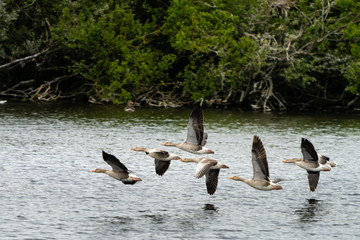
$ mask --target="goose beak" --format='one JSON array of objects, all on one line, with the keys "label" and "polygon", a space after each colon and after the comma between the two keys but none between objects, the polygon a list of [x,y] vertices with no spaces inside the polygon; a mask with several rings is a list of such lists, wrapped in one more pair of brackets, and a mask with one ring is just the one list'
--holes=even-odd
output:
[{"label": "goose beak", "polygon": [[336,167],[338,165],[334,162],[330,162],[329,160],[328,164],[329,163],[331,167]]},{"label": "goose beak", "polygon": [[272,187],[276,190],[281,190],[284,188],[282,186],[276,185],[272,185]]}]

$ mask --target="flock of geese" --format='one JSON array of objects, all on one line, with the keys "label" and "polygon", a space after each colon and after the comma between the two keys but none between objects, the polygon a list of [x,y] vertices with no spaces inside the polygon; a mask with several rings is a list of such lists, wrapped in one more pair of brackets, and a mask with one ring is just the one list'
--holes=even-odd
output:
[{"label": "flock of geese", "polygon": [[[184,158],[164,150],[157,148],[150,149],[141,147],[135,147],[130,150],[144,152],[154,159],[155,169],[156,174],[162,176],[168,169],[172,160],[180,160],[184,162],[196,162],[195,178],[202,178],[205,174],[207,191],[210,195],[214,194],[217,188],[220,169],[230,167],[218,161],[208,157],[192,158]],[[281,179],[270,180],[269,170],[266,153],[261,139],[256,134],[253,138],[252,151],[253,178],[247,179],[237,176],[230,177],[230,179],[237,181],[241,181],[256,189],[266,191],[284,189],[278,183]],[[321,171],[329,171],[337,165],[327,157],[317,153],[313,145],[308,139],[301,138],[301,151],[304,158],[295,158],[284,160],[285,163],[293,163],[307,171],[310,190],[314,192],[318,184]],[[208,136],[204,131],[203,123],[204,119],[201,104],[198,102],[194,104],[189,120],[187,128],[187,137],[185,142],[179,143],[166,142],[161,145],[176,147],[182,150],[195,154],[214,154],[214,151],[204,147]],[[104,173],[126,184],[134,184],[142,179],[133,174],[114,156],[102,151],[102,155],[105,162],[111,166],[113,170],[107,170],[98,168],[91,171],[97,173]]]}]

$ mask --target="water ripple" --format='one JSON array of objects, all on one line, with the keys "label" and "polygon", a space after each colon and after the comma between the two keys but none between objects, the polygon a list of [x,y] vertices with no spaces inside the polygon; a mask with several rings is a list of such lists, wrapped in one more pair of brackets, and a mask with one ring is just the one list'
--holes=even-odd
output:
[{"label": "water ripple", "polygon": [[[129,150],[134,146],[157,147],[164,141],[184,141],[189,109],[139,109],[130,115],[117,106],[25,104],[8,103],[0,108],[0,200],[1,206],[0,229],[3,239],[108,239],[120,237],[134,239],[315,239],[322,237],[329,239],[358,239],[360,235],[357,230],[360,223],[360,204],[358,186],[360,175],[360,165],[355,163],[360,156],[360,152],[356,150],[360,141],[360,121],[357,115],[334,114],[250,113],[205,109],[205,128],[209,135],[207,146],[217,151],[213,157],[231,166],[220,173],[218,188],[213,197],[207,194],[204,179],[194,179],[195,165],[174,161],[163,177],[155,175],[153,158]],[[261,137],[267,153],[271,177],[282,178],[283,191],[263,192],[253,189],[241,182],[230,181],[229,176],[238,175],[248,178],[252,176],[251,153],[251,142],[254,133]],[[301,136],[309,138],[319,152],[331,157],[339,165],[330,172],[321,174],[319,185],[314,193],[309,191],[306,172],[296,166],[283,164],[284,158],[301,156],[300,143]],[[142,178],[142,182],[129,186],[101,174],[95,174],[90,171],[98,167],[110,168],[101,158],[102,149],[115,155],[129,168]],[[166,149],[190,158],[194,155],[173,148]]]}]

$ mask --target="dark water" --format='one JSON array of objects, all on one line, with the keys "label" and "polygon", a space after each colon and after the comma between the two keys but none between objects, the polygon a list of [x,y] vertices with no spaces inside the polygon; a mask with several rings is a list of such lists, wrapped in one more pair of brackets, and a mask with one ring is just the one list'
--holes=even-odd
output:
[{"label": "dark water", "polygon": [[[161,143],[168,140],[182,142],[185,137],[187,121],[191,109],[172,110],[140,109],[133,113],[125,113],[121,107],[90,105],[77,106],[71,105],[23,104],[6,103],[0,106],[0,227],[1,239],[224,239],[360,239],[360,194],[359,190],[360,170],[360,116],[341,114],[313,114],[245,113],[234,111],[205,109],[205,128],[209,135],[207,146],[217,152],[212,157],[228,165],[230,169],[221,170],[217,192],[212,196],[207,195],[204,179],[194,179],[195,164],[174,161],[163,177],[155,175],[153,160],[142,153],[131,151],[132,146],[161,147]],[[280,177],[285,190],[266,192],[256,190],[242,183],[230,180],[229,176],[236,175],[248,178],[252,177],[251,154],[250,150],[254,133],[260,136],[267,152],[271,177]],[[313,142],[318,152],[328,156],[339,164],[330,172],[322,173],[316,192],[310,192],[305,171],[294,165],[282,163],[283,158],[300,157],[300,137],[306,137]],[[132,186],[123,184],[103,174],[91,173],[92,168],[110,168],[101,158],[101,149],[117,156],[128,167],[144,180]],[[189,158],[195,155],[173,148],[162,147]]]}]

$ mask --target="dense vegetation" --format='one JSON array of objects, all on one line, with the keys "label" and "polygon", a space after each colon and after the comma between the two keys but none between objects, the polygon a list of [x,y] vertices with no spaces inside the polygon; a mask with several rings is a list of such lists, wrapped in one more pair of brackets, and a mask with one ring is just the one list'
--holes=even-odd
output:
[{"label": "dense vegetation", "polygon": [[121,104],[131,100],[143,105],[158,106],[180,106],[202,98],[209,105],[226,105],[258,110],[298,109],[313,110],[356,109],[360,108],[360,2],[356,0],[203,0],[196,1],[190,0],[94,0],[5,0],[0,2],[0,97],[12,97],[30,100],[51,101],[63,99],[72,99]]}]

